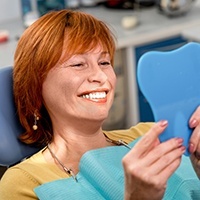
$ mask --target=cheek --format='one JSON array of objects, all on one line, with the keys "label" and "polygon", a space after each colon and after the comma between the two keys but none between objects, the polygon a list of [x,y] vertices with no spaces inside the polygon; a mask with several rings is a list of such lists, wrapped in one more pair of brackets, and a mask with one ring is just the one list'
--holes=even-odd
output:
[{"label": "cheek", "polygon": [[42,93],[43,95],[44,104],[50,115],[52,114],[56,115],[60,113],[63,113],[66,108],[69,108],[73,101],[73,96],[72,92],[73,90],[70,86],[70,85],[60,81],[56,81],[58,82],[51,82],[54,84],[44,84]]},{"label": "cheek", "polygon": [[112,85],[113,89],[115,89],[116,85],[117,78],[115,72],[113,71],[108,74],[110,84]]},{"label": "cheek", "polygon": [[81,81],[79,77],[74,75],[75,74],[70,74],[65,72],[59,71],[59,73],[49,73],[49,75],[46,79],[43,84],[43,92],[42,90],[43,97],[46,103],[48,101],[52,103],[64,102],[66,103],[73,100],[74,96],[75,95],[78,88],[81,83]]},{"label": "cheek", "polygon": [[63,98],[61,94],[62,94],[64,89],[63,84],[63,80],[62,76],[58,76],[59,73],[55,73],[57,72],[55,69],[54,71],[50,71],[50,72],[46,78],[43,84],[42,89],[42,93],[45,104],[49,107],[49,106],[53,106],[57,102]]}]

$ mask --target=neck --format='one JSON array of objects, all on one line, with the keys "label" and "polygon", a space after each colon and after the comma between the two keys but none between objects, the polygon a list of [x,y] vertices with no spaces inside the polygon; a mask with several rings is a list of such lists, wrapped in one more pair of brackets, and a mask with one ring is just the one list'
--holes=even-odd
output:
[{"label": "neck", "polygon": [[[108,142],[105,137],[101,129],[101,128],[97,130],[96,131],[96,132],[91,133],[86,133],[82,131],[77,131],[71,130],[66,131],[59,132],[61,131],[54,131],[54,138],[50,145],[50,147],[56,156],[63,164],[69,168],[73,169],[74,173],[78,173],[78,166],[81,158],[84,153],[90,150],[105,147],[113,144],[109,142]],[[59,166],[52,157],[49,151],[44,151],[44,155],[47,161],[55,163]]]}]

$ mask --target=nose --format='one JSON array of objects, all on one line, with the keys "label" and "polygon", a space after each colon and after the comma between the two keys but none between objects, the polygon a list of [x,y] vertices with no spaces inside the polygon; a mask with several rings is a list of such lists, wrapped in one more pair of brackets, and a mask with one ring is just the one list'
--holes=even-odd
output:
[{"label": "nose", "polygon": [[90,67],[89,77],[88,75],[88,81],[90,82],[94,82],[105,83],[108,78],[106,73],[104,71],[99,65],[94,65],[96,66]]}]

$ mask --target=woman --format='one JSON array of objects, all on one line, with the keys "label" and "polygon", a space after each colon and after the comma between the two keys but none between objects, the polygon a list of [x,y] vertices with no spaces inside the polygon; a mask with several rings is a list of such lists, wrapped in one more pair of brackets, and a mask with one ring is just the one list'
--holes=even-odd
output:
[{"label": "woman", "polygon": [[[92,152],[104,150],[108,152],[113,149],[117,151],[119,145],[123,145],[125,153],[118,159],[122,160],[124,173],[122,169],[120,174],[125,176],[124,195],[124,199],[162,199],[165,193],[167,181],[180,164],[182,155],[185,151],[182,138],[174,138],[161,144],[157,137],[167,128],[167,121],[163,120],[157,123],[141,123],[128,130],[114,131],[107,132],[102,130],[102,125],[107,116],[113,101],[116,79],[113,67],[115,44],[114,38],[107,26],[102,22],[87,14],[68,10],[63,10],[46,14],[29,27],[20,38],[15,54],[14,73],[14,90],[15,100],[22,125],[26,128],[26,132],[21,135],[21,140],[27,144],[42,145],[47,146],[39,152],[19,164],[8,169],[2,179],[0,186],[0,194],[1,200],[24,199],[45,199],[42,195],[47,195],[46,186],[50,183],[57,184],[59,180],[69,180],[68,184],[81,183],[81,168],[79,164]],[[190,121],[190,127],[196,127],[191,138],[190,153],[200,152],[199,141],[200,133],[199,129],[200,109],[197,109]],[[55,200],[63,192],[62,188],[57,188],[53,185],[52,189]],[[131,142],[142,135],[144,135],[131,150]],[[68,195],[73,189],[64,185]],[[44,193],[40,185],[45,187]],[[91,192],[86,190],[87,195]]]}]

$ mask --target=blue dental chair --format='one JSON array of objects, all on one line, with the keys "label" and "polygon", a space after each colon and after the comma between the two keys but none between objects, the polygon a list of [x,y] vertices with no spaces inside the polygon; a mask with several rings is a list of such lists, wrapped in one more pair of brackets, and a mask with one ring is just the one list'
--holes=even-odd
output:
[{"label": "blue dental chair", "polygon": [[31,155],[39,150],[38,148],[31,147],[19,141],[18,136],[23,132],[23,128],[20,124],[15,107],[14,103],[13,94],[13,83],[12,74],[13,70],[12,67],[1,67],[0,70],[0,166],[3,166],[8,167],[13,165],[19,162],[25,158]]}]

